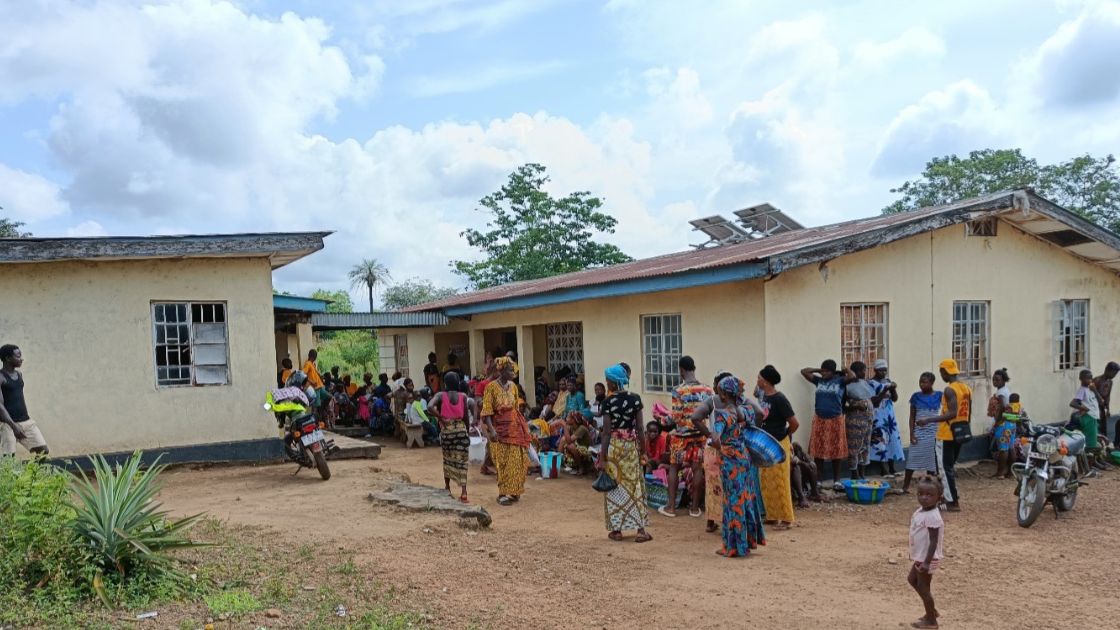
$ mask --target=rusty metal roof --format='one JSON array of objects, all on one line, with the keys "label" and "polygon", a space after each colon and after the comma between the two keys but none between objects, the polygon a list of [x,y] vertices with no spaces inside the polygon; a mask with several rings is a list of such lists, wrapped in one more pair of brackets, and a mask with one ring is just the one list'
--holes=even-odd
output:
[{"label": "rusty metal roof", "polygon": [[467,306],[593,286],[733,267],[738,265],[766,263],[768,274],[863,249],[976,218],[982,214],[1006,211],[1026,205],[1033,209],[1037,206],[1046,206],[1058,221],[1077,220],[1113,237],[1120,246],[1120,238],[1045,200],[1028,190],[1002,192],[935,207],[802,229],[752,241],[680,252],[535,280],[510,283],[412,307],[408,311],[437,311],[451,309],[453,315]]}]

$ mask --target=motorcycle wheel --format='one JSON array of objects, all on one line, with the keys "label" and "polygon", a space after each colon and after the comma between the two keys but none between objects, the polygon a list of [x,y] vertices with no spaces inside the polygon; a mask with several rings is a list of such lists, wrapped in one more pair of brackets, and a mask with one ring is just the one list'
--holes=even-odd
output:
[{"label": "motorcycle wheel", "polygon": [[330,479],[331,473],[326,460],[325,453],[321,450],[313,453],[315,465],[321,477],[324,481]]},{"label": "motorcycle wheel", "polygon": [[1023,481],[1024,486],[1020,494],[1017,513],[1017,519],[1020,527],[1029,528],[1037,519],[1045,507],[1046,498],[1045,481],[1036,475],[1032,475]]},{"label": "motorcycle wheel", "polygon": [[1075,475],[1069,483],[1074,485],[1069,489],[1054,502],[1058,512],[1066,512],[1070,511],[1074,508],[1077,498],[1078,489],[1077,485],[1077,478]]}]

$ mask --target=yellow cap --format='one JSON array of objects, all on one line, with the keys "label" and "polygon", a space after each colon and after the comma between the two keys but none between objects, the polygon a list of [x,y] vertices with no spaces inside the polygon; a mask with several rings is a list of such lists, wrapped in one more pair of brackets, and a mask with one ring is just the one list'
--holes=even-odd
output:
[{"label": "yellow cap", "polygon": [[942,360],[938,367],[950,375],[958,375],[960,372],[957,362],[953,359],[950,358]]}]

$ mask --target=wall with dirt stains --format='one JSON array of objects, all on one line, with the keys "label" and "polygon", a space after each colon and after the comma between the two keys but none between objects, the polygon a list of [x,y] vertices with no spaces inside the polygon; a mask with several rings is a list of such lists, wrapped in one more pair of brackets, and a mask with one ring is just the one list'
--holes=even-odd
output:
[{"label": "wall with dirt stains", "polygon": [[[268,259],[205,259],[5,264],[0,279],[0,342],[20,345],[25,360],[26,392],[31,415],[41,428],[55,456],[257,439],[275,435],[275,420],[261,408],[265,390],[275,384],[276,345],[272,305],[271,271]],[[162,387],[156,385],[152,313],[152,301],[226,302],[230,380],[229,385]]]},{"label": "wall with dirt stains", "polygon": [[[1009,389],[1020,394],[1033,419],[1049,422],[1065,419],[1069,414],[1068,404],[1075,391],[1078,369],[1058,371],[1055,362],[1053,304],[1058,299],[1090,299],[1089,364],[1095,374],[1120,355],[1116,332],[1120,323],[1120,277],[1002,222],[994,238],[967,236],[962,224],[834,259],[823,265],[811,265],[784,272],[766,283],[767,358],[785,375],[783,386],[804,426],[812,419],[813,388],[796,373],[803,367],[818,367],[824,358],[840,359],[840,304],[885,302],[889,305],[888,352],[891,378],[899,383],[899,419],[906,445],[908,441],[908,399],[924,370],[936,373],[939,361],[952,355],[953,301],[989,301],[990,334],[987,375],[964,380],[974,388],[973,432],[985,431],[991,423],[984,416],[992,390],[989,377],[994,368],[1007,367],[1012,379]],[[808,426],[796,438],[808,444]]]}]

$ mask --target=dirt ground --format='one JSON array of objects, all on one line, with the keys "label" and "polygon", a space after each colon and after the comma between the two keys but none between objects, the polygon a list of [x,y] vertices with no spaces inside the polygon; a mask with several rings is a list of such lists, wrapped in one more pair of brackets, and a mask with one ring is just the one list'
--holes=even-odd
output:
[{"label": "dirt ground", "polygon": [[[602,496],[590,489],[590,478],[530,479],[523,499],[513,507],[497,506],[495,480],[471,470],[470,498],[493,514],[493,528],[478,532],[460,528],[453,517],[374,504],[367,500],[368,493],[404,476],[417,483],[443,485],[439,448],[406,451],[392,443],[378,460],[332,462],[333,479],[324,483],[310,470],[291,477],[292,465],[168,471],[162,499],[174,513],[208,512],[211,516],[260,529],[263,536],[289,538],[311,526],[324,533],[322,544],[346,550],[369,579],[392,586],[399,606],[430,615],[435,627],[630,628],[901,628],[921,616],[920,601],[906,583],[908,522],[917,500],[894,495],[880,506],[857,506],[842,500],[799,511],[795,529],[768,532],[768,544],[744,560],[717,557],[718,534],[706,534],[701,518],[650,516],[653,541],[642,545],[606,539]],[[1082,490],[1075,510],[1057,521],[1049,508],[1030,530],[1017,527],[1012,482],[986,479],[992,468],[982,463],[959,480],[964,512],[946,515],[946,560],[933,581],[943,628],[1037,628],[1118,627],[1116,526],[1120,521],[1120,472],[1108,473]]]}]

